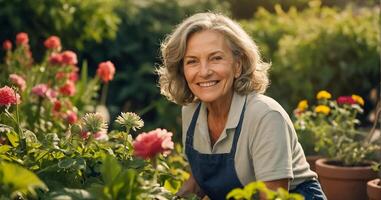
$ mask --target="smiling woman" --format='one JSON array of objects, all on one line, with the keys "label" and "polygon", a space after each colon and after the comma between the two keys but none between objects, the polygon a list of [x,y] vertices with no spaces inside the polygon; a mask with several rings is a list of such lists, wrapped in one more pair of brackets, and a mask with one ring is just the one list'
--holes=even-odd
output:
[{"label": "smiling woman", "polygon": [[267,70],[269,65],[261,61],[257,46],[242,28],[236,23],[227,17],[219,14],[209,13],[199,13],[188,18],[178,26],[162,45],[162,53],[163,65],[157,71],[160,77],[159,82],[162,94],[172,101],[183,106],[182,113],[183,141],[185,153],[191,167],[191,175],[188,181],[184,183],[177,195],[184,196],[190,193],[195,193],[200,196],[207,196],[212,199],[225,199],[228,192],[234,188],[241,187],[253,181],[264,181],[268,188],[275,190],[280,187],[302,194],[307,199],[326,199],[317,180],[317,175],[310,170],[301,146],[297,140],[296,134],[291,121],[284,109],[273,99],[262,94],[268,86]]}]

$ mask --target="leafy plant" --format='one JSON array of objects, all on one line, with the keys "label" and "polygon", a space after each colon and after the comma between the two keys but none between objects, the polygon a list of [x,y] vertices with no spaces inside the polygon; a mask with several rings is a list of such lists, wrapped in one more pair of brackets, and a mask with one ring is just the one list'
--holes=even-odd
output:
[{"label": "leafy plant", "polygon": [[331,94],[326,91],[320,91],[317,95],[317,105],[308,105],[307,99],[300,102],[298,107],[295,111],[295,115],[296,119],[295,124],[296,131],[301,131],[308,134],[312,134],[315,142],[314,145],[316,151],[322,150],[328,158],[335,160],[346,166],[361,165],[371,158],[372,154],[379,150],[380,146],[369,141],[368,133],[357,128],[357,125],[361,122],[357,119],[357,115],[363,111],[361,106],[364,106],[364,101],[361,97],[356,95],[348,96],[342,96],[333,101]]}]

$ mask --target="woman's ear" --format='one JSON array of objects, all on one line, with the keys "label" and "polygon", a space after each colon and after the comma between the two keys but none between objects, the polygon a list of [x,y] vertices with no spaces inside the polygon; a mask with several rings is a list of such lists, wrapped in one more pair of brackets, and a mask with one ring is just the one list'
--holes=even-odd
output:
[{"label": "woman's ear", "polygon": [[240,59],[236,61],[234,65],[234,70],[235,68],[234,73],[234,77],[237,78],[241,75],[242,71],[242,63]]}]

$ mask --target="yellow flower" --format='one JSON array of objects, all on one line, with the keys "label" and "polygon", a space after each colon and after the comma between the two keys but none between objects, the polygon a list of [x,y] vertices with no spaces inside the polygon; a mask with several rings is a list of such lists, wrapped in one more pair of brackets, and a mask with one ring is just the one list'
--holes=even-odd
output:
[{"label": "yellow flower", "polygon": [[315,110],[316,113],[322,113],[326,115],[328,115],[330,111],[330,108],[328,106],[322,105],[320,105],[316,107]]},{"label": "yellow flower", "polygon": [[330,99],[332,97],[330,93],[324,90],[320,91],[319,91],[316,97],[318,100],[321,99]]},{"label": "yellow flower", "polygon": [[308,107],[308,101],[307,100],[303,100],[299,102],[297,107],[298,111],[305,111]]},{"label": "yellow flower", "polygon": [[356,95],[352,95],[352,99],[357,103],[362,106],[364,106],[364,99],[360,96]]}]

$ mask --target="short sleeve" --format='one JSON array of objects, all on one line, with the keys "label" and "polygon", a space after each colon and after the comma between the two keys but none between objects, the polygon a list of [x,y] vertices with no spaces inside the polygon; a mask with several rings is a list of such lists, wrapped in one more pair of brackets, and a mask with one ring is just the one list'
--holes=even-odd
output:
[{"label": "short sleeve", "polygon": [[291,140],[291,132],[285,119],[280,112],[272,110],[264,114],[259,123],[255,131],[255,136],[250,145],[250,149],[256,180],[269,181],[288,178],[293,179]]}]

